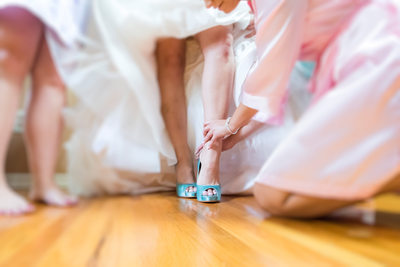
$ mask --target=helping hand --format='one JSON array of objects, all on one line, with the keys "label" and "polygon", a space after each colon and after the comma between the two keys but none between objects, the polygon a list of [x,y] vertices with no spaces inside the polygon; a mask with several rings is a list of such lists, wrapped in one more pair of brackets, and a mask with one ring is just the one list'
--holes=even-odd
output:
[{"label": "helping hand", "polygon": [[211,121],[204,124],[204,128],[203,133],[204,139],[202,143],[196,150],[195,154],[197,159],[198,158],[200,154],[202,149],[204,149],[206,143],[207,143],[207,147],[214,147],[215,144],[222,139],[227,137],[231,135],[229,131],[227,130],[225,125],[226,121],[227,120],[213,120],[215,121]]},{"label": "helping hand", "polygon": [[206,122],[204,125],[203,135],[204,137],[204,143],[210,142],[211,147],[213,143],[217,141],[221,141],[221,139],[223,139],[231,135],[231,133],[227,130],[226,125],[226,120],[213,120],[215,121]]},{"label": "helping hand", "polygon": [[[242,139],[240,134],[240,130],[238,133],[238,135],[232,135],[223,139],[222,142],[222,151],[226,151],[231,149],[238,143],[243,140]],[[200,158],[201,151],[206,147],[206,143],[203,141],[198,147],[195,152],[195,158],[198,159]]]},{"label": "helping hand", "polygon": [[250,38],[256,35],[256,30],[255,26],[254,17],[253,17],[250,22],[246,29],[247,32],[248,30],[248,32],[245,36],[245,38]]},{"label": "helping hand", "polygon": [[226,13],[228,13],[235,9],[239,3],[241,1],[239,0],[204,0],[207,8],[212,8],[210,7],[217,8]]}]

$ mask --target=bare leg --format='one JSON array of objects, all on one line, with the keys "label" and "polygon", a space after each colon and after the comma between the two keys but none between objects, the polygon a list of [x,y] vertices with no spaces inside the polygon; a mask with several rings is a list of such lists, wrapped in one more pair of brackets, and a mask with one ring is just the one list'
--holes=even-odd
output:
[{"label": "bare leg", "polygon": [[[161,92],[162,108],[162,112],[166,126],[168,132],[172,143],[174,147],[178,162],[176,166],[177,183],[193,183],[194,181],[192,158],[192,154],[187,142],[187,119],[186,102],[183,77],[185,65],[185,40],[170,38],[160,40],[157,45],[156,53],[158,65],[158,79]],[[191,192],[195,190],[195,186],[188,189]]]},{"label": "bare leg", "polygon": [[28,12],[17,8],[5,8],[0,11],[0,126],[1,124],[0,136],[0,214],[20,214],[32,211],[33,207],[9,188],[6,182],[5,171],[5,164],[7,148],[11,135],[15,116],[21,95],[23,82],[32,65],[42,31],[42,26],[39,20],[38,20]]},{"label": "bare leg", "polygon": [[[266,210],[273,215],[288,217],[303,218],[313,218],[327,215],[340,208],[351,205],[356,203],[358,201],[346,201],[327,199],[318,198],[282,191],[278,189],[258,183],[254,187],[254,195],[259,204]],[[389,192],[395,192],[400,190],[400,174],[379,191],[376,195]]]},{"label": "bare leg", "polygon": [[60,190],[54,181],[54,175],[59,149],[63,127],[62,116],[62,110],[65,100],[65,89],[63,84],[55,69],[46,41],[43,39],[36,61],[33,67],[33,91],[28,113],[26,127],[26,137],[30,167],[34,179],[30,197],[34,200],[40,200],[50,205],[61,206],[66,206],[76,204],[76,198],[67,195]]},{"label": "bare leg", "polygon": [[[204,57],[204,66],[202,84],[202,90],[205,121],[227,118],[229,103],[231,99],[234,71],[234,63],[232,43],[233,39],[231,32],[231,27],[218,26],[195,35],[201,47]],[[220,157],[222,149],[222,141],[217,147],[209,148],[206,143],[205,148],[201,154],[202,169],[198,178],[197,183],[201,185],[210,185],[219,184],[219,173]],[[215,190],[209,189],[201,193],[211,196],[216,193]]]}]

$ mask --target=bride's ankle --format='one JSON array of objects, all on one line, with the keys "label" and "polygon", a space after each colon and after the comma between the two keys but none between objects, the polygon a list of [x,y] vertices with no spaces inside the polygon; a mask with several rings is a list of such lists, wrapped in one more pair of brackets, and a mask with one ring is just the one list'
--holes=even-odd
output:
[{"label": "bride's ankle", "polygon": [[222,149],[222,143],[216,146],[210,147],[211,146],[206,146],[200,155],[200,161],[201,161],[203,165],[212,165],[219,164],[219,160],[221,155]]},{"label": "bride's ankle", "polygon": [[218,149],[210,148],[206,148],[202,152],[200,156],[201,165],[201,169],[200,174],[198,178],[198,184],[203,185],[210,184],[214,185],[219,184],[219,171],[220,159],[221,151]]},{"label": "bride's ankle", "polygon": [[193,183],[194,181],[194,176],[192,163],[188,164],[189,163],[177,162],[179,163],[175,165],[175,169],[177,180],[177,182],[182,183]]}]

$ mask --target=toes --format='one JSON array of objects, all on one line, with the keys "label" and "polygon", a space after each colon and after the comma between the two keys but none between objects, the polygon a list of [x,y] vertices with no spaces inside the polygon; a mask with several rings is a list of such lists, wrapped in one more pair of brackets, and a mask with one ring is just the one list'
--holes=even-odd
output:
[{"label": "toes", "polygon": [[29,204],[26,210],[27,213],[30,213],[34,211],[35,209],[35,207],[33,205]]},{"label": "toes", "polygon": [[63,201],[60,202],[64,202],[59,206],[64,206],[64,207],[76,205],[78,203],[78,199],[75,197],[69,196]]},{"label": "toes", "polygon": [[0,215],[9,216],[17,216],[33,212],[35,209],[35,207],[33,205],[29,204],[22,204],[24,205],[19,205],[15,207],[9,208],[10,209],[0,211]]},{"label": "toes", "polygon": [[186,187],[186,192],[191,193],[197,192],[196,191],[196,187],[191,186],[187,188]]},{"label": "toes", "polygon": [[214,196],[218,194],[216,190],[211,188],[204,190],[202,194],[204,196],[210,196],[208,197]]},{"label": "toes", "polygon": [[0,207],[0,215],[9,216],[15,216],[22,215],[24,214],[33,212],[35,209],[33,205],[26,201],[22,198],[16,195],[15,196],[9,199],[6,200],[7,204]]},{"label": "toes", "polygon": [[213,191],[214,190],[210,189],[208,191],[208,196],[213,196]]},{"label": "toes", "polygon": [[17,208],[19,209],[15,209],[14,212],[15,215],[19,215],[33,212],[35,209],[36,208],[32,205],[30,204],[26,204],[28,205],[24,205]]},{"label": "toes", "polygon": [[78,198],[73,196],[69,196],[67,199],[67,205],[70,206],[78,204]]},{"label": "toes", "polygon": [[77,198],[71,197],[67,197],[63,198],[61,197],[59,198],[49,199],[45,199],[44,202],[49,205],[59,207],[66,207],[76,205],[78,202]]},{"label": "toes", "polygon": [[67,194],[60,189],[56,187],[57,188],[51,188],[44,191],[37,195],[36,194],[35,200],[44,202],[46,204],[51,206],[60,207],[67,207],[75,205],[78,203],[78,198]]}]

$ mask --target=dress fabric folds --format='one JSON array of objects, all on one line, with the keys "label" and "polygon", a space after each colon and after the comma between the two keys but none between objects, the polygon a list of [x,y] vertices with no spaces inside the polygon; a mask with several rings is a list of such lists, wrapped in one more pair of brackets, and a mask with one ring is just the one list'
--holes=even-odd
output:
[{"label": "dress fabric folds", "polygon": [[[106,194],[137,194],[175,189],[174,165],[177,160],[166,130],[160,110],[160,97],[156,71],[156,63],[154,52],[157,39],[165,37],[187,38],[206,29],[219,25],[234,25],[236,70],[234,97],[231,109],[240,101],[242,85],[245,77],[255,60],[255,47],[254,40],[244,38],[244,31],[250,20],[249,7],[243,2],[233,13],[227,15],[219,11],[205,8],[203,1],[183,0],[166,1],[160,0],[133,1],[129,0],[93,0],[88,10],[84,25],[85,34],[81,36],[79,48],[67,50],[56,44],[52,46],[59,70],[75,97],[75,102],[66,112],[67,123],[72,131],[71,137],[66,146],[68,157],[68,171],[71,191],[86,196]],[[308,93],[303,90],[307,83],[307,70],[303,71],[301,65],[293,72],[291,92],[297,93],[300,97],[290,98],[285,122],[279,127],[270,128],[266,127],[230,151],[223,153],[221,164],[221,181],[224,194],[249,193],[254,183],[254,179],[263,163],[274,148],[288,132],[309,101]],[[203,113],[201,95],[201,82],[203,59],[197,43],[192,39],[188,39],[187,60],[185,79],[188,113],[188,124],[189,144],[193,151],[202,140]]]}]

